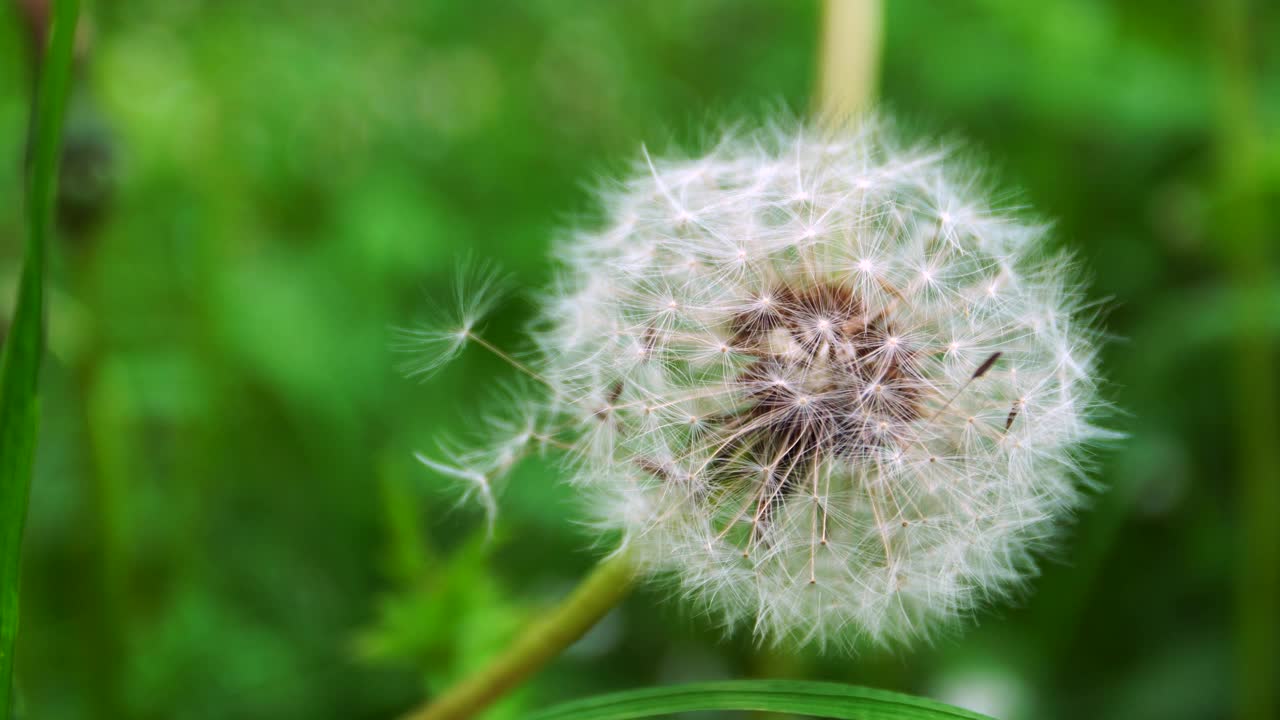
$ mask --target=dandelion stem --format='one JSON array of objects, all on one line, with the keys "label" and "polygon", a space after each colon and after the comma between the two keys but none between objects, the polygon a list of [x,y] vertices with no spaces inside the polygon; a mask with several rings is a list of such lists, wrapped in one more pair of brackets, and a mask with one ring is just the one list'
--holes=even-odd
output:
[{"label": "dandelion stem", "polygon": [[403,720],[462,720],[476,715],[544,666],[582,636],[630,592],[636,572],[633,560],[628,552],[621,551],[599,564],[560,605],[528,627],[506,650],[478,672],[455,686],[431,702],[407,714]]},{"label": "dandelion stem", "polygon": [[852,113],[866,109],[874,99],[879,71],[883,8],[882,0],[825,0],[823,6],[822,35],[819,60],[819,91],[816,98],[818,115],[829,124],[837,126]]}]

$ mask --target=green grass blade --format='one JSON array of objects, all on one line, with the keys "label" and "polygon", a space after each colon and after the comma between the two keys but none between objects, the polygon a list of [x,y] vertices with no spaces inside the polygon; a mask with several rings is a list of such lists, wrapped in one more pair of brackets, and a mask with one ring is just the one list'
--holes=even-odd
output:
[{"label": "green grass blade", "polygon": [[43,304],[44,256],[52,224],[63,120],[70,81],[78,0],[56,0],[33,115],[31,162],[26,186],[27,243],[14,317],[0,357],[0,720],[9,718],[13,704],[11,698],[15,643],[18,626],[21,550],[36,443],[39,417],[38,380],[43,347]]},{"label": "green grass blade", "polygon": [[850,720],[991,720],[982,715],[929,700],[892,692],[834,683],[780,680],[745,680],[701,683],[627,691],[569,702],[530,716],[530,720],[622,720],[660,716],[693,711],[720,710],[765,711]]}]

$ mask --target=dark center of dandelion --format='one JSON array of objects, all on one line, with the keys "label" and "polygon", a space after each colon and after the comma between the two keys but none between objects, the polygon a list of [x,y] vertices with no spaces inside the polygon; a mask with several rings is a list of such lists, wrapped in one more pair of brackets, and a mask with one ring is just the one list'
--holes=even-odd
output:
[{"label": "dark center of dandelion", "polygon": [[799,287],[786,285],[773,288],[732,320],[733,348],[752,359],[735,381],[742,389],[743,408],[717,419],[719,469],[728,476],[741,475],[742,468],[761,467],[765,476],[757,518],[766,522],[779,502],[806,486],[803,479],[818,476],[821,465],[835,458],[869,461],[873,452],[900,438],[905,425],[921,417],[921,384],[917,353],[896,332],[885,311],[871,315],[852,291],[835,283]]}]

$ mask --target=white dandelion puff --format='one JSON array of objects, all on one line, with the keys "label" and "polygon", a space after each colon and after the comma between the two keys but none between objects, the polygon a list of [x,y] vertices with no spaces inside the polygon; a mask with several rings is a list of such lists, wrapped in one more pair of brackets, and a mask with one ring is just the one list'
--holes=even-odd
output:
[{"label": "white dandelion puff", "polygon": [[[536,435],[564,450],[594,526],[619,533],[644,571],[676,580],[682,594],[732,626],[748,627],[762,640],[849,648],[863,638],[885,643],[918,637],[1016,589],[1035,571],[1034,556],[1081,501],[1083,447],[1099,438],[1095,337],[1070,263],[1046,250],[1047,227],[998,209],[982,194],[979,175],[944,151],[898,144],[882,121],[872,120],[834,132],[779,126],[727,137],[702,158],[667,160],[644,151],[634,174],[601,195],[607,218],[600,230],[575,233],[558,251],[563,267],[536,328],[537,362],[515,366],[546,385],[548,425]],[[433,463],[435,470],[471,481],[483,502],[494,502],[482,464]]]}]

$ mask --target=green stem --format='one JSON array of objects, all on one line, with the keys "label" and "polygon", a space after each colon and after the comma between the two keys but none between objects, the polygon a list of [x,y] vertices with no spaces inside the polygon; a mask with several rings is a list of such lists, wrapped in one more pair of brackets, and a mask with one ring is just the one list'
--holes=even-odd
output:
[{"label": "green stem", "polygon": [[407,714],[404,720],[459,720],[474,716],[545,665],[582,636],[629,593],[636,575],[635,565],[629,553],[623,551],[604,561],[555,609],[529,626],[508,648],[485,667],[428,704]]},{"label": "green stem", "polygon": [[0,354],[0,720],[10,717],[14,655],[19,617],[19,594],[22,545],[39,422],[38,378],[43,353],[44,277],[45,255],[52,222],[63,121],[70,82],[75,29],[79,6],[78,0],[61,0],[53,6],[46,59],[39,78],[32,130],[32,153],[26,188],[27,244],[12,327]]},{"label": "green stem", "polygon": [[1280,525],[1275,521],[1280,508],[1280,454],[1274,441],[1280,434],[1280,416],[1274,401],[1280,391],[1275,374],[1276,347],[1272,338],[1257,329],[1263,327],[1264,295],[1274,278],[1269,263],[1267,206],[1259,188],[1263,135],[1259,122],[1256,80],[1249,55],[1252,48],[1248,0],[1215,0],[1211,1],[1219,79],[1218,130],[1220,173],[1220,235],[1224,262],[1234,284],[1250,298],[1242,307],[1251,315],[1246,326],[1256,329],[1241,334],[1234,354],[1236,389],[1235,400],[1240,524],[1236,635],[1239,718],[1276,718],[1280,703],[1275,680],[1280,673],[1280,650],[1275,642],[1280,630],[1275,607],[1280,606]]},{"label": "green stem", "polygon": [[818,66],[818,90],[815,100],[818,116],[827,124],[838,127],[852,114],[868,108],[874,100],[878,81],[883,27],[883,0],[825,0],[823,6],[822,29]]}]

